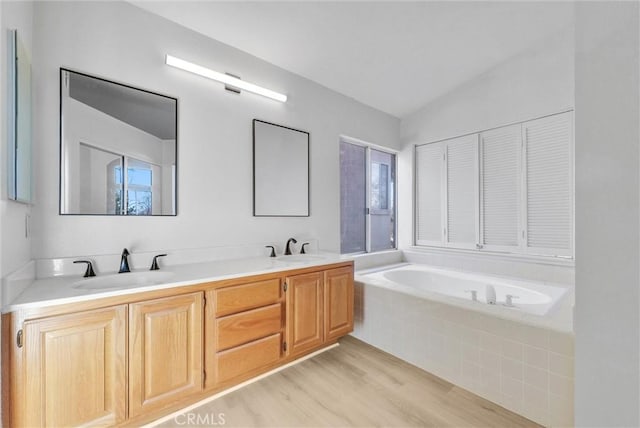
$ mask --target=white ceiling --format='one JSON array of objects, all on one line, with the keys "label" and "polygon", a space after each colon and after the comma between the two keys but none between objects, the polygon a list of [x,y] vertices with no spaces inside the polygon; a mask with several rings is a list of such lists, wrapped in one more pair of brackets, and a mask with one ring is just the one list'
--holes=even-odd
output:
[{"label": "white ceiling", "polygon": [[285,2],[141,1],[136,5],[293,72],[394,116],[403,117],[467,81],[541,41],[571,26],[573,22],[573,4],[569,2],[495,2],[475,1],[453,2]]}]

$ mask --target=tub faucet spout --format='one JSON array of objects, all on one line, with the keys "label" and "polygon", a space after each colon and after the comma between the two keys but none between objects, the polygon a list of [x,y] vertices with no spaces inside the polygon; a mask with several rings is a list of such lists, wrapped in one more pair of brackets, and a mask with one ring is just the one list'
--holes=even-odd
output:
[{"label": "tub faucet spout", "polygon": [[486,287],[485,293],[486,301],[487,304],[494,305],[496,304],[496,293],[495,288],[491,285],[487,284]]}]

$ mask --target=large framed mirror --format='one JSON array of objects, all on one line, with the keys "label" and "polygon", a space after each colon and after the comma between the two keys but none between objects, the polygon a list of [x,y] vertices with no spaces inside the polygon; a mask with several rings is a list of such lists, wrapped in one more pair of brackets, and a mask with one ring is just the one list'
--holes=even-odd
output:
[{"label": "large framed mirror", "polygon": [[167,216],[177,214],[177,99],[71,70],[60,68],[60,142],[60,214],[91,215]]},{"label": "large framed mirror", "polygon": [[31,112],[32,103],[31,94],[31,63],[29,55],[16,30],[8,30],[7,107],[8,163],[7,168],[8,198],[19,202],[30,203],[32,199],[32,153]]},{"label": "large framed mirror", "polygon": [[282,217],[305,216],[310,216],[309,189],[309,161],[310,137],[309,133],[288,127],[254,119],[253,124],[254,178],[254,216],[269,216]]}]

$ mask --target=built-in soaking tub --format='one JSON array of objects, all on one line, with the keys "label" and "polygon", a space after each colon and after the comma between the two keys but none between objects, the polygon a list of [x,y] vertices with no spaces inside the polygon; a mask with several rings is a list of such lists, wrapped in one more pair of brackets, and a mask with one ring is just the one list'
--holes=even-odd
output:
[{"label": "built-in soaking tub", "polygon": [[[498,311],[503,314],[513,313],[518,317],[519,312],[543,316],[555,308],[568,291],[567,287],[548,285],[543,283],[502,278],[435,268],[424,265],[406,264],[369,272],[366,276],[374,280],[381,280],[391,287],[412,294],[439,299],[454,298],[448,302],[483,311]],[[493,289],[495,293],[494,299],[487,295],[488,289]],[[483,305],[492,305],[497,306],[487,308]]]},{"label": "built-in soaking tub", "polygon": [[[573,340],[572,325],[573,289],[569,286],[449,270],[425,265],[403,263],[356,272],[355,315],[354,336],[485,398],[546,426],[573,425]],[[492,296],[486,294],[488,285],[495,291],[495,304],[487,304]],[[512,295],[512,305],[507,306],[507,295]],[[471,299],[475,290],[476,300]]]}]

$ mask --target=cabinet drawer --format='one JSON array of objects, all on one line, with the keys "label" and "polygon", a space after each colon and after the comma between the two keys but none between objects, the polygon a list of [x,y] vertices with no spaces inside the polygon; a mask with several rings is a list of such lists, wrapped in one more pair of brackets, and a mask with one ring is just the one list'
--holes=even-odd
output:
[{"label": "cabinet drawer", "polygon": [[216,369],[218,382],[223,382],[248,373],[254,370],[269,365],[278,361],[281,355],[281,334],[280,333],[225,351],[218,353],[216,357]]},{"label": "cabinet drawer", "polygon": [[268,280],[244,284],[220,289],[216,290],[215,298],[216,316],[222,316],[276,303],[281,299],[281,282],[280,277]]},{"label": "cabinet drawer", "polygon": [[251,341],[277,333],[282,329],[282,307],[280,302],[269,306],[239,313],[221,318],[216,320],[216,349],[219,351],[243,344]]}]

